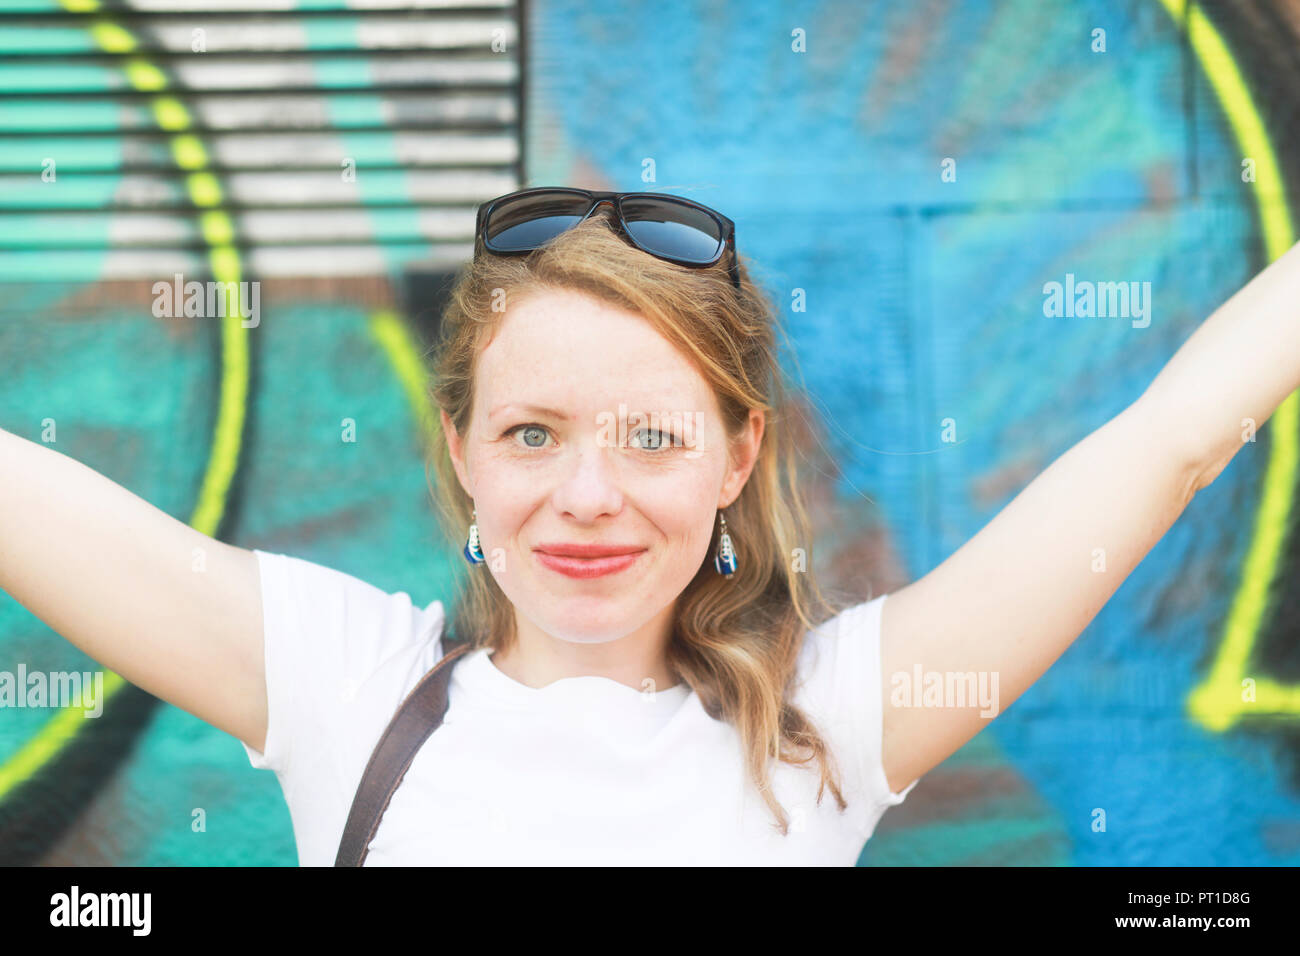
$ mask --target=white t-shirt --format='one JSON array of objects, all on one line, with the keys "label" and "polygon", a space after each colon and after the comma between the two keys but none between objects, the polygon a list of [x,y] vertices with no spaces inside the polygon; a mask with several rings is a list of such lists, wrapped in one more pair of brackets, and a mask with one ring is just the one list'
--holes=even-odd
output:
[{"label": "white t-shirt", "polygon": [[[685,683],[650,694],[601,676],[578,676],[533,689],[507,676],[492,663],[487,648],[467,653],[454,667],[444,724],[426,740],[386,809],[364,865],[853,865],[886,808],[901,803],[918,781],[892,794],[882,768],[881,597],[846,610],[805,636],[795,702],[813,719],[837,757],[847,809],[841,814],[828,787],[817,805],[817,760],[802,768],[776,762],[772,773],[773,791],[790,816],[790,833],[782,837],[769,810],[748,779],[734,726],[709,717]],[[332,866],[363,768],[401,701],[440,658],[444,608],[438,600],[421,610],[404,591],[390,594],[343,572],[289,556],[256,550],[262,586],[269,717],[264,754],[243,744],[253,767],[275,771],[290,811],[301,866]]]}]

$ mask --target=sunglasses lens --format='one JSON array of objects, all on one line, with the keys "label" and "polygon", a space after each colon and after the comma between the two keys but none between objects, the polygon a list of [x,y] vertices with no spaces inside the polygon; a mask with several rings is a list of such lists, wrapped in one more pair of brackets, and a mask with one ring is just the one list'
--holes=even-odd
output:
[{"label": "sunglasses lens", "polygon": [[622,208],[628,231],[639,245],[655,254],[693,263],[706,264],[716,261],[720,257],[724,242],[720,224],[706,213],[693,207],[657,198],[642,198],[630,197],[623,200]]},{"label": "sunglasses lens", "polygon": [[534,249],[577,224],[590,205],[590,200],[582,195],[558,191],[527,196],[498,204],[492,211],[487,223],[486,236],[488,247],[496,252],[514,252]]}]

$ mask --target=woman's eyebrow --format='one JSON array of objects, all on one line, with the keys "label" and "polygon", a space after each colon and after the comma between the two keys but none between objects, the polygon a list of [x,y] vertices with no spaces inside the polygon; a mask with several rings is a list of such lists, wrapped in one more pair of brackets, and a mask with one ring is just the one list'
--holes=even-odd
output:
[{"label": "woman's eyebrow", "polygon": [[[573,417],[564,412],[546,407],[524,403],[520,404],[507,403],[497,406],[490,411],[488,417],[493,418],[505,413],[513,411],[552,417],[564,421],[572,421]],[[689,412],[665,412],[661,411],[653,412],[627,409],[625,417],[639,416],[644,420],[651,421],[656,418],[661,422],[667,422],[680,421]]]},{"label": "woman's eyebrow", "polygon": [[563,412],[550,408],[528,404],[504,404],[496,407],[489,412],[489,418],[493,418],[505,412],[514,410],[547,416],[565,421],[571,420],[571,416]]}]

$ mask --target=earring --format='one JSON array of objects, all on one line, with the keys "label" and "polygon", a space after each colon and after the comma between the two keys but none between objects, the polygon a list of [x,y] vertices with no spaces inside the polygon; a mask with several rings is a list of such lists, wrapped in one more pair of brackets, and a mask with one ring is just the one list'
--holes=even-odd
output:
[{"label": "earring", "polygon": [[475,521],[470,525],[467,542],[463,550],[463,554],[468,562],[472,564],[482,564],[485,560],[479,540],[479,535],[476,522],[476,508],[472,513]]},{"label": "earring", "polygon": [[715,569],[721,574],[728,578],[734,574],[737,568],[737,563],[731,539],[727,531],[725,515],[719,512],[721,519],[721,530],[718,549],[715,559]]}]

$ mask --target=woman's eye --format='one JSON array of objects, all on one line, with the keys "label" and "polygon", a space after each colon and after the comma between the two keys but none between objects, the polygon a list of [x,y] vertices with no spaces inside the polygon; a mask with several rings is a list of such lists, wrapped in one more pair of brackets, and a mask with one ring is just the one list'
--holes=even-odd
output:
[{"label": "woman's eye", "polygon": [[[655,429],[642,429],[633,433],[629,440],[629,444],[633,447],[656,451],[675,444],[677,436]],[[653,437],[643,439],[639,437],[644,435]]]},{"label": "woman's eye", "polygon": [[[629,447],[653,452],[660,451],[677,444],[676,435],[656,429],[639,429],[627,438]],[[503,433],[503,437],[509,437],[518,434],[523,436],[523,444],[525,448],[542,449],[548,436],[545,427],[535,424],[521,424],[508,429]]]},{"label": "woman's eye", "polygon": [[522,424],[507,430],[505,435],[509,436],[517,433],[521,433],[525,436],[532,435],[537,439],[537,443],[531,443],[527,437],[524,438],[524,446],[530,448],[539,448],[544,447],[544,443],[547,436],[546,431],[543,427],[535,424]]}]

